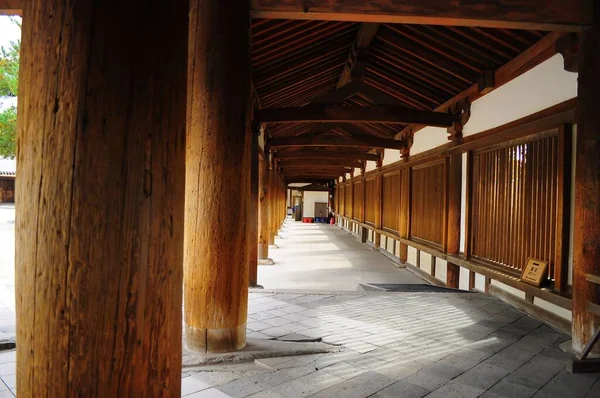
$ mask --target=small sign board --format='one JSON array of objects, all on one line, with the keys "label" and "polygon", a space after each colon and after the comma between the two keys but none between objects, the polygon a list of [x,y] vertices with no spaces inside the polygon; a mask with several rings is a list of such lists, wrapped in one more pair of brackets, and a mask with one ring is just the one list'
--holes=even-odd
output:
[{"label": "small sign board", "polygon": [[535,286],[540,287],[546,276],[548,271],[548,262],[531,258],[529,258],[526,267],[522,270],[521,281],[522,281]]}]

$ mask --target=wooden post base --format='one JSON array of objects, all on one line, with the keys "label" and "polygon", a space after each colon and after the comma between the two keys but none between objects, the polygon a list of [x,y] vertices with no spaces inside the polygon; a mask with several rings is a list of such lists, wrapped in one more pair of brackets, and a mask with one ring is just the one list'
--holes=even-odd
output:
[{"label": "wooden post base", "polygon": [[236,351],[243,349],[246,345],[246,323],[233,328],[217,329],[210,329],[196,328],[186,325],[185,329],[186,337],[185,335],[186,348],[191,351],[203,353],[209,352],[214,353],[220,353]]}]

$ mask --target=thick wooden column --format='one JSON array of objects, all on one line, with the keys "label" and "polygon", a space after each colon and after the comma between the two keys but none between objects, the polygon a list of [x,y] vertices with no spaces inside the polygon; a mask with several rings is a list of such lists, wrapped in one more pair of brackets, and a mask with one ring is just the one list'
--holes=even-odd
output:
[{"label": "thick wooden column", "polygon": [[269,165],[268,180],[268,193],[269,219],[269,223],[268,242],[270,246],[275,246],[276,224],[277,220],[276,207],[277,196],[275,187],[276,185],[276,173],[275,169],[273,165]]},{"label": "thick wooden column", "polygon": [[[461,208],[462,174],[462,154],[456,154],[449,157],[448,166],[448,188],[447,245],[447,254],[457,256],[460,251],[461,225]],[[447,264],[447,277],[446,283],[448,287],[457,288],[459,287],[460,270],[459,266],[448,261]]]},{"label": "thick wooden column", "polygon": [[258,276],[258,251],[259,229],[259,174],[259,146],[258,141],[260,130],[253,127],[252,134],[251,159],[251,188],[248,213],[249,221],[248,246],[249,268],[249,286],[252,287],[258,286],[257,280]]},{"label": "thick wooden column", "polygon": [[25,1],[18,109],[18,152],[19,174],[16,190],[16,303],[17,325],[17,389],[22,397],[53,396],[59,397],[180,396],[181,364],[181,317],[185,147],[185,120],[188,4],[184,1],[156,0],[120,3],[118,13],[111,2],[84,0],[73,4],[55,0]]},{"label": "thick wooden column", "polygon": [[185,320],[186,345],[189,349],[204,352],[225,352],[243,348],[246,343],[246,330],[249,264],[248,237],[250,219],[248,212],[250,196],[251,142],[252,138],[249,123],[251,108],[249,14],[249,4],[232,0],[192,0],[190,4],[190,48],[188,98],[188,117],[186,167],[186,202],[184,262]]},{"label": "thick wooden column", "polygon": [[[574,271],[573,280],[573,309],[572,336],[574,349],[580,352],[590,339],[600,321],[598,317],[586,311],[587,302],[600,304],[600,288],[586,280],[586,274],[600,275],[600,155],[600,114],[598,110],[600,106],[600,28],[600,5],[596,2],[594,27],[582,32],[579,57],[576,164],[575,189],[575,200],[573,258]],[[597,344],[594,352],[599,352],[600,348]]]},{"label": "thick wooden column", "polygon": [[[410,167],[405,167],[400,171],[401,175],[400,202],[399,227],[399,238],[408,239],[409,235],[410,198],[410,177],[411,179]],[[405,264],[408,259],[408,246],[401,242],[399,246],[399,259],[401,264]],[[405,157],[405,161],[409,160]]]},{"label": "thick wooden column", "polygon": [[[379,173],[375,178],[376,195],[375,196],[376,207],[375,216],[375,228],[381,231],[382,227],[382,193],[383,183],[382,185],[383,175]],[[374,244],[376,248],[379,248],[381,243],[381,234],[377,232],[374,232]]]},{"label": "thick wooden column", "polygon": [[268,187],[269,179],[269,170],[268,161],[261,157],[259,160],[259,229],[258,252],[258,258],[259,264],[268,265],[272,265],[273,261],[269,257],[269,227],[270,223],[269,219],[270,215],[269,210],[270,205],[269,200],[269,191]]}]

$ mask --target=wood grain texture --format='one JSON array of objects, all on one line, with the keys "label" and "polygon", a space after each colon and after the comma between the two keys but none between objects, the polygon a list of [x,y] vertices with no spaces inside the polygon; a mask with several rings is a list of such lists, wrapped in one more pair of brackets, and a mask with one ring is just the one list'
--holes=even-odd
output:
[{"label": "wood grain texture", "polygon": [[389,174],[384,174],[382,178],[382,229],[388,230],[393,232],[397,232],[399,223],[400,195],[400,189],[402,184],[401,171],[397,171]]},{"label": "wood grain texture", "polygon": [[181,370],[181,313],[184,195],[188,2],[151,0],[119,3],[119,13],[114,12],[114,2],[84,0],[74,5],[60,0],[28,0],[23,25],[18,118],[18,164],[16,244],[17,386],[20,396],[74,396],[97,397],[132,396],[180,396]]},{"label": "wood grain texture", "polygon": [[249,126],[251,106],[249,15],[248,6],[232,0],[193,0],[190,5],[190,34],[186,168],[186,203],[184,261],[186,344],[191,350],[217,352],[236,350],[245,347],[245,326],[247,315],[248,289],[248,244],[251,153],[251,135]]},{"label": "wood grain texture", "polygon": [[[410,215],[410,185],[411,187],[410,178],[411,175],[410,168],[407,167],[400,170],[401,176],[400,199],[400,204],[398,226],[398,233],[400,238],[408,239],[409,235]],[[405,263],[408,259],[408,247],[405,243],[400,243],[399,254],[400,263]]]},{"label": "wood grain texture", "polygon": [[267,160],[266,160],[261,157],[259,160],[259,235],[258,254],[258,258],[265,260],[269,257],[269,210],[270,206],[269,199],[269,169]]},{"label": "wood grain texture", "polygon": [[259,223],[259,151],[258,136],[258,132],[252,130],[251,157],[251,184],[248,213],[248,221],[249,227],[248,236],[249,280],[249,286],[256,286],[258,275],[258,257]]},{"label": "wood grain texture", "polygon": [[[498,267],[505,267],[507,271],[519,274],[529,257],[549,261],[549,279],[555,279],[557,214],[562,209],[557,205],[558,189],[558,163],[559,155],[558,128],[540,135],[536,135],[475,151],[473,156],[472,201],[470,248],[472,256],[490,263]],[[506,240],[508,236],[514,237],[513,241]]]},{"label": "wood grain texture", "polygon": [[[600,132],[600,113],[597,108],[600,101],[600,41],[600,6],[596,5],[595,15],[596,21],[593,28],[581,34],[579,61],[577,127],[574,230],[573,253],[573,320],[572,337],[575,350],[581,351],[600,323],[597,316],[586,311],[586,303],[600,304],[600,295],[597,287],[586,280],[586,274],[600,275],[600,202]],[[598,353],[600,346],[596,345],[594,353]]]},{"label": "wood grain texture", "polygon": [[557,30],[578,31],[580,26],[588,26],[592,24],[591,12],[593,0],[538,0],[450,1],[428,0],[418,2],[406,0],[381,0],[365,2],[352,0],[327,0],[316,2],[308,2],[300,0],[251,0],[252,14],[254,18],[279,19],[326,20],[343,21],[438,25],[473,26],[494,28],[517,29]]},{"label": "wood grain texture", "polygon": [[445,243],[446,213],[446,194],[447,190],[446,183],[446,166],[445,159],[434,163],[418,167],[412,168],[411,185],[411,194],[410,237],[437,247],[443,247]]},{"label": "wood grain texture", "polygon": [[447,127],[453,126],[454,118],[452,114],[440,112],[417,110],[404,107],[372,107],[326,106],[308,105],[303,107],[269,108],[258,110],[255,114],[255,121],[260,122],[275,123],[298,122],[355,122],[401,124],[421,124],[430,126]]}]

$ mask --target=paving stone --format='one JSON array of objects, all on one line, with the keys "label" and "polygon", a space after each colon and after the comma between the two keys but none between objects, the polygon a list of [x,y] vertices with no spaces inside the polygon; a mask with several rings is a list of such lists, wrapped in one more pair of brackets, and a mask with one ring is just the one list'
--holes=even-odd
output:
[{"label": "paving stone", "polygon": [[451,379],[428,372],[422,369],[415,373],[411,375],[404,379],[405,382],[419,386],[430,391],[436,390],[443,385],[449,382]]},{"label": "paving stone", "polygon": [[286,398],[299,398],[308,396],[319,392],[343,381],[343,379],[323,371],[317,371],[307,375],[282,384],[272,388],[265,392],[265,395],[272,394],[277,394]]},{"label": "paving stone", "polygon": [[358,367],[347,362],[339,362],[325,368],[324,371],[325,371],[343,379],[350,379],[359,375],[363,373],[368,372],[366,370]]},{"label": "paving stone", "polygon": [[387,387],[371,396],[374,398],[396,398],[400,397],[405,398],[420,398],[430,393],[429,390],[419,386],[402,381],[398,381],[393,384]]},{"label": "paving stone", "polygon": [[[598,374],[576,374],[570,373],[563,369],[534,395],[536,397],[570,397],[568,398],[584,397],[594,385],[594,384],[598,379]],[[600,393],[599,395],[595,395],[595,397],[600,397]]]},{"label": "paving stone", "polygon": [[437,363],[447,365],[462,370],[463,372],[468,370],[479,364],[482,360],[476,357],[470,357],[462,356],[454,354],[451,354],[437,361]]},{"label": "paving stone", "polygon": [[215,388],[212,388],[205,390],[191,394],[186,396],[188,398],[230,398],[230,395],[228,395],[222,392]]},{"label": "paving stone", "polygon": [[252,331],[256,331],[256,332],[273,327],[273,325],[258,321],[254,321],[247,324],[247,329]]},{"label": "paving stone", "polygon": [[510,347],[495,354],[484,361],[486,363],[500,367],[504,368],[510,371],[514,371],[535,356],[537,352],[529,351],[525,351],[511,347]]},{"label": "paving stone", "polygon": [[289,376],[280,372],[262,372],[251,376],[238,379],[224,384],[217,387],[220,391],[225,393],[235,398],[245,397],[260,391],[265,390],[291,380],[293,379]]},{"label": "paving stone", "polygon": [[600,380],[597,380],[595,384],[588,390],[584,397],[585,398],[595,398],[600,397]]},{"label": "paving stone", "polygon": [[212,387],[213,386],[200,379],[191,377],[187,377],[182,379],[181,388],[181,395],[184,396]]},{"label": "paving stone", "polygon": [[366,372],[348,380],[335,385],[314,395],[313,397],[318,398],[340,397],[347,398],[359,398],[368,397],[394,383],[394,380],[380,374],[372,372]]},{"label": "paving stone", "polygon": [[283,325],[287,325],[293,322],[289,320],[281,317],[276,317],[272,318],[266,319],[262,321],[264,323],[272,326],[273,327],[278,327]]},{"label": "paving stone", "polygon": [[465,372],[454,379],[453,382],[469,385],[476,388],[486,390],[510,373],[508,370],[490,364],[480,363],[471,369]]},{"label": "paving stone", "polygon": [[519,384],[515,384],[504,380],[500,381],[487,391],[490,393],[492,393],[499,397],[516,398],[527,398],[533,396],[537,390],[532,388],[527,387]]},{"label": "paving stone", "polygon": [[565,367],[565,363],[547,357],[537,356],[516,370],[505,378],[504,380],[511,383],[521,385],[536,390],[542,387],[562,369]]},{"label": "paving stone", "polygon": [[485,390],[474,387],[469,385],[458,383],[449,383],[432,392],[431,394],[426,397],[431,398],[476,398],[480,396]]}]

